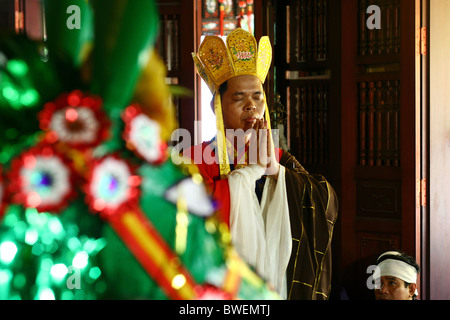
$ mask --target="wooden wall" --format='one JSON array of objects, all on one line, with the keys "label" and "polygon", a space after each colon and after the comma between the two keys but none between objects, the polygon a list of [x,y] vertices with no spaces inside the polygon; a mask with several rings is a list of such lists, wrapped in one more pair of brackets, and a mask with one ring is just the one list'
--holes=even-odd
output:
[{"label": "wooden wall", "polygon": [[450,66],[448,62],[450,55],[450,21],[449,17],[450,9],[450,2],[446,0],[430,0],[430,7],[430,102],[430,120],[429,124],[430,136],[430,191],[429,195],[430,249],[429,253],[430,299],[443,300],[450,300],[450,291],[449,287],[450,279],[449,267],[450,263],[450,256],[447,252],[448,244],[450,244],[450,228],[449,215],[450,201],[448,184],[450,180],[450,94],[449,88],[450,80]]}]

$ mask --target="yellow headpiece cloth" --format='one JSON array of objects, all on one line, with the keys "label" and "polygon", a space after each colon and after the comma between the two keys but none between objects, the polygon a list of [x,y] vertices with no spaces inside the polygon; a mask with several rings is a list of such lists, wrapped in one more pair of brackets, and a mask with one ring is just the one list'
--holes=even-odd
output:
[{"label": "yellow headpiece cloth", "polygon": [[[220,37],[216,36],[206,36],[200,46],[197,54],[192,53],[193,59],[198,73],[207,84],[209,88],[214,95],[214,104],[218,134],[217,138],[220,169],[221,176],[225,177],[230,171],[229,159],[228,159],[220,96],[218,92],[219,87],[231,78],[242,75],[252,75],[256,76],[264,83],[270,67],[272,59],[272,47],[268,36],[261,37],[258,45],[253,35],[245,30],[238,28],[228,35],[226,41],[226,45]],[[270,117],[266,101],[265,104],[265,118],[268,123],[268,127],[270,131]]]}]

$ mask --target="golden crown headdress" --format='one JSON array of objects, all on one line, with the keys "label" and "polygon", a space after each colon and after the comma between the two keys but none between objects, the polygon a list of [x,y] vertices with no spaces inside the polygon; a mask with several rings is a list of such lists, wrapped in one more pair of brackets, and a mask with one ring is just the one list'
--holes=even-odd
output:
[{"label": "golden crown headdress", "polygon": [[[223,83],[232,78],[241,75],[253,75],[258,77],[262,83],[264,83],[270,67],[272,59],[272,48],[269,38],[266,36],[261,37],[258,47],[256,40],[252,34],[242,29],[238,28],[229,34],[226,39],[227,45],[219,36],[206,36],[204,40],[200,46],[197,54],[192,53],[193,59],[198,73],[207,84],[213,95]],[[229,159],[227,152],[227,141],[223,122],[223,118],[220,95],[216,94],[214,97],[214,108],[218,133],[217,138],[217,142],[220,170],[221,177],[226,177],[230,171]],[[270,118],[267,103],[265,103],[265,118],[268,123],[268,127],[270,131]]]},{"label": "golden crown headdress", "polygon": [[200,46],[197,54],[193,53],[192,54],[197,70],[199,74],[207,84],[213,94],[223,83],[232,78],[239,75],[255,75],[264,83],[270,67],[272,59],[272,48],[269,38],[266,36],[261,37],[258,46],[254,36],[250,33],[240,28],[237,28],[227,36],[226,43],[218,36],[206,36],[204,40]]}]

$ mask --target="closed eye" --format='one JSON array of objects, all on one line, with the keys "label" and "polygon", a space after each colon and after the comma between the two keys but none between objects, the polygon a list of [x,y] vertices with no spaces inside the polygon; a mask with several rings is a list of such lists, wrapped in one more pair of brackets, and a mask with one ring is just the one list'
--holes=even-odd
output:
[{"label": "closed eye", "polygon": [[236,92],[232,95],[232,99],[235,101],[241,101],[244,97],[244,93],[240,92]]},{"label": "closed eye", "polygon": [[260,92],[257,92],[253,94],[253,99],[257,100],[261,100],[263,96],[264,95]]}]

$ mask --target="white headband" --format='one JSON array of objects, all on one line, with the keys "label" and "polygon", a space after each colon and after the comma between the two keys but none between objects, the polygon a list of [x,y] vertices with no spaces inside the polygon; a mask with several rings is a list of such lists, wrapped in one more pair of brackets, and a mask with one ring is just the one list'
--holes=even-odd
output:
[{"label": "white headband", "polygon": [[417,272],[415,268],[407,263],[399,260],[393,259],[386,259],[378,264],[379,272],[379,276],[391,276],[396,277],[408,283],[417,283]]}]

